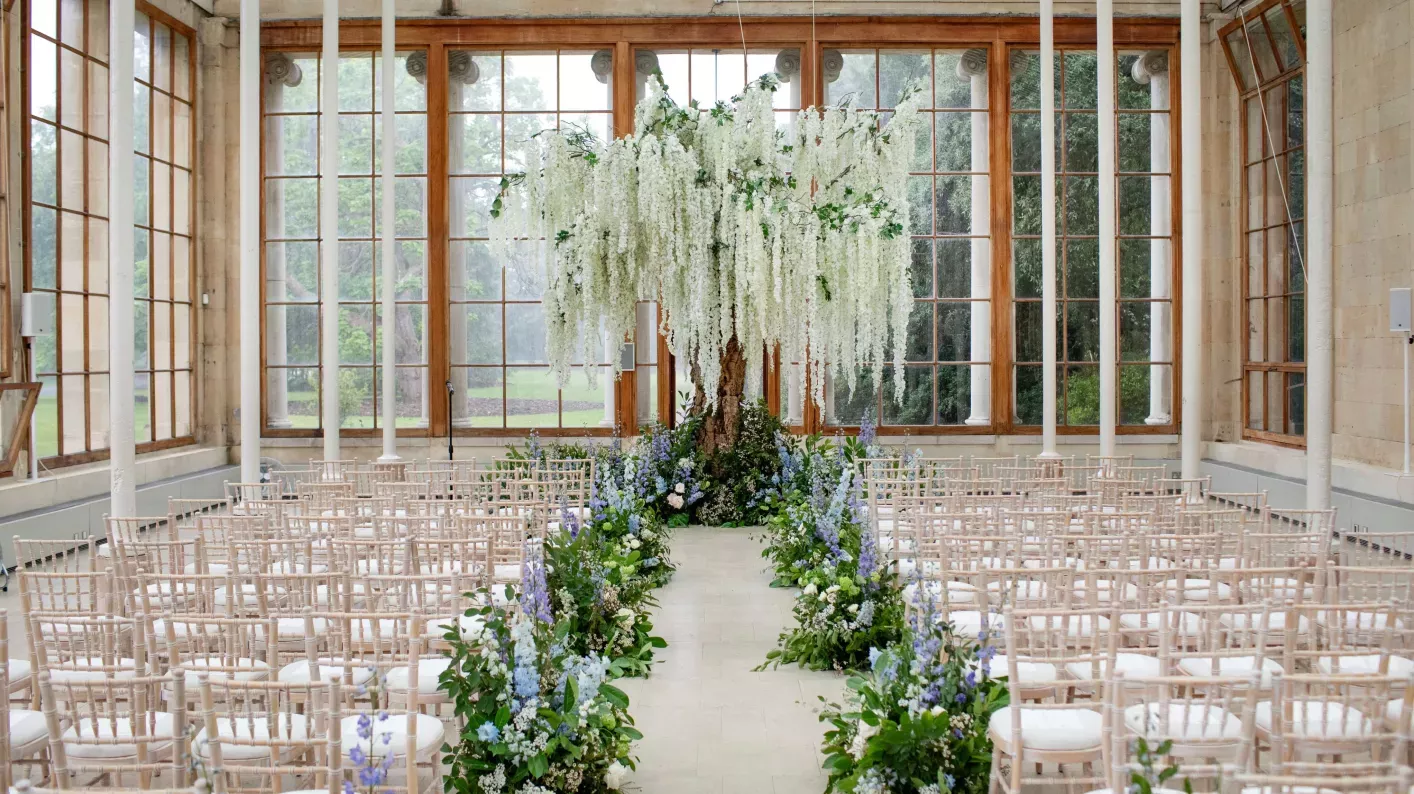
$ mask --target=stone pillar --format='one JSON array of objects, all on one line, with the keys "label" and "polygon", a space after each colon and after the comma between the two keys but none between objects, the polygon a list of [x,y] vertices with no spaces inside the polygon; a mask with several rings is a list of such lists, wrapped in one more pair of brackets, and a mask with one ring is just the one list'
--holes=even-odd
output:
[{"label": "stone pillar", "polygon": [[[382,186],[381,295],[382,315],[381,364],[383,374],[381,416],[383,449],[379,460],[385,462],[399,461],[396,443],[396,377],[396,309],[395,286],[396,279],[395,172],[396,138],[394,81],[396,60],[395,43],[395,15],[394,0],[383,0],[381,11],[381,89],[382,105],[380,121],[382,125]],[[424,406],[427,391],[424,387]]]},{"label": "stone pillar", "polygon": [[1331,501],[1331,454],[1333,415],[1333,335],[1332,320],[1333,240],[1333,59],[1332,0],[1310,0],[1308,5],[1307,66],[1307,154],[1309,173],[1307,187],[1307,227],[1308,231],[1306,346],[1307,360],[1306,389],[1307,509],[1329,509]]},{"label": "stone pillar", "polygon": [[1100,360],[1099,387],[1100,456],[1116,456],[1117,392],[1117,281],[1116,254],[1117,232],[1116,174],[1117,168],[1116,137],[1116,68],[1114,38],[1114,0],[1097,0],[1097,41],[1098,137],[1099,313]]},{"label": "stone pillar", "polygon": [[321,158],[319,234],[320,239],[321,365],[321,411],[323,434],[323,459],[329,461],[340,460],[340,433],[341,419],[339,341],[338,203],[339,163],[338,87],[339,43],[339,0],[323,0],[321,74]]},{"label": "stone pillar", "polygon": [[[240,24],[241,35],[239,57],[240,123],[239,185],[240,339],[241,482],[258,482],[260,475],[261,418],[260,375],[260,256],[259,202],[260,84],[259,0],[242,0]],[[280,350],[284,354],[283,316],[281,317]],[[270,384],[278,380],[283,392],[284,379],[271,377]]]},{"label": "stone pillar", "polygon": [[1040,86],[1042,185],[1042,249],[1043,265],[1042,290],[1043,384],[1043,426],[1041,459],[1058,459],[1057,440],[1058,385],[1057,372],[1057,289],[1056,258],[1057,234],[1056,160],[1055,147],[1054,0],[1041,0],[1040,39]]},{"label": "stone pillar", "polygon": [[[266,316],[266,353],[269,369],[266,385],[266,414],[270,428],[288,428],[293,426],[288,417],[287,381],[285,371],[274,369],[286,365],[287,329],[287,309],[281,303],[287,299],[287,265],[284,243],[277,243],[267,247],[265,268]],[[283,88],[300,86],[303,72],[286,53],[274,53],[265,61],[266,105],[270,112],[277,112],[283,108]],[[272,241],[284,238],[284,194],[279,189],[268,192],[266,221]],[[273,126],[265,142],[269,155],[268,162],[284,163],[284,116],[270,115],[270,120]],[[258,269],[259,243],[259,194],[257,185],[256,255]],[[259,136],[259,118],[257,113],[256,122]],[[258,327],[255,338],[259,338]]]},{"label": "stone pillar", "polygon": [[[1150,297],[1155,300],[1150,305],[1150,362],[1172,361],[1171,326],[1171,210],[1171,176],[1151,176],[1150,191],[1151,233],[1150,250]],[[1132,76],[1137,83],[1150,85],[1152,114],[1150,118],[1150,170],[1168,172],[1166,165],[1170,160],[1169,98],[1170,88],[1168,55],[1163,51],[1149,51],[1134,62]],[[1171,399],[1171,366],[1153,363],[1150,368],[1148,425],[1167,425],[1172,422]]]},{"label": "stone pillar", "polygon": [[[134,337],[134,232],[135,212],[132,190],[134,170],[134,49],[135,6],[133,0],[114,0],[110,5],[110,73],[108,97],[110,126],[108,197],[110,213],[109,242],[109,311],[107,333],[110,340],[110,374],[109,413],[111,423],[110,450],[110,516],[121,517],[136,516],[135,408]],[[258,417],[242,417],[242,424],[259,421]]]},{"label": "stone pillar", "polygon": [[[1182,280],[1183,299],[1182,308],[1183,350],[1181,440],[1181,476],[1186,479],[1199,478],[1202,453],[1202,348],[1203,328],[1202,247],[1196,243],[1203,234],[1203,194],[1201,157],[1184,157],[1182,168],[1183,228],[1190,231],[1191,243],[1183,247]],[[1203,101],[1202,82],[1202,25],[1200,0],[1182,0],[1181,39],[1182,147],[1185,152],[1201,151]]]},{"label": "stone pillar", "polygon": [[972,426],[985,426],[991,424],[991,248],[990,231],[991,215],[989,145],[989,118],[985,110],[988,106],[987,49],[972,49],[965,52],[958,65],[958,76],[970,80],[971,96],[971,158],[969,168],[974,174],[971,178],[971,234],[975,235],[970,242],[970,357],[973,363],[970,368],[970,414],[965,423]]},{"label": "stone pillar", "polygon": [[[448,354],[451,365],[449,376],[455,393],[452,401],[450,421],[453,427],[469,427],[473,421],[468,410],[470,377],[468,369],[460,365],[468,363],[469,306],[463,302],[467,299],[466,258],[451,258],[448,265],[449,321]],[[479,69],[469,51],[453,50],[448,52],[448,106],[455,109],[461,106],[463,90],[479,81]],[[454,127],[448,137],[448,162],[455,165],[464,161],[463,151],[464,141],[461,129]],[[466,210],[461,190],[448,190],[449,218],[462,218]],[[426,63],[424,53],[414,53],[408,60],[408,74],[425,79]],[[432,385],[429,374],[424,384],[422,420],[426,423]],[[457,120],[465,117],[451,116]]]}]

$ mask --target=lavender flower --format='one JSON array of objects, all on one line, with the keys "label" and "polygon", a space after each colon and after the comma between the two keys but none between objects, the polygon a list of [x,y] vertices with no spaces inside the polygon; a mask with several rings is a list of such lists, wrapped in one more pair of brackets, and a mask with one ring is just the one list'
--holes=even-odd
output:
[{"label": "lavender flower", "polygon": [[527,541],[525,545],[525,561],[522,572],[522,590],[520,594],[520,604],[522,613],[547,623],[553,622],[549,595],[543,558],[543,550]]}]

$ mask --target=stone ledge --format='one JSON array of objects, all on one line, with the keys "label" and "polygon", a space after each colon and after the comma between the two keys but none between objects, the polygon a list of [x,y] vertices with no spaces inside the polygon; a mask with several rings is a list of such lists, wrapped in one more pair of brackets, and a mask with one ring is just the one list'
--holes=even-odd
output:
[{"label": "stone ledge", "polygon": [[[106,494],[111,490],[109,466],[107,461],[67,467],[50,472],[37,481],[25,479],[7,479],[0,482],[0,518],[34,511]],[[194,445],[139,455],[136,460],[137,487],[183,475],[227,465],[231,459],[230,448],[223,446],[200,446]]]}]

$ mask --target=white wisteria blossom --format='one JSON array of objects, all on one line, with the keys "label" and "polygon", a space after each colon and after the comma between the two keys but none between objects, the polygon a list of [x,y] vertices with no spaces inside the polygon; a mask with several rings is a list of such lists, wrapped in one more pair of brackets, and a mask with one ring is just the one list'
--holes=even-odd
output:
[{"label": "white wisteria blossom", "polygon": [[849,107],[807,108],[781,126],[771,104],[777,79],[769,74],[751,84],[742,95],[710,108],[676,105],[657,77],[650,78],[646,97],[636,106],[634,134],[600,142],[581,129],[545,131],[526,173],[504,178],[492,208],[491,237],[504,262],[521,241],[540,241],[549,363],[563,386],[575,365],[589,359],[602,327],[612,339],[633,333],[638,301],[658,301],[669,351],[692,366],[710,405],[717,393],[723,354],[734,337],[750,363],[762,366],[764,351],[779,345],[782,361],[808,362],[813,400],[824,406],[826,365],[852,385],[857,368],[872,370],[876,390],[891,363],[896,398],[902,400],[905,333],[911,306],[906,184],[922,90],[908,88],[890,117]]}]

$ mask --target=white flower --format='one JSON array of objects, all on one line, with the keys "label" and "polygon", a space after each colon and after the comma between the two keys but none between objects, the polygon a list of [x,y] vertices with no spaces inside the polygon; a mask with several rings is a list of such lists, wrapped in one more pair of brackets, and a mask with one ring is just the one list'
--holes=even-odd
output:
[{"label": "white flower", "polygon": [[628,542],[630,549],[638,549],[641,545],[641,541],[637,538],[630,538]]},{"label": "white flower", "polygon": [[684,483],[680,482],[676,484],[674,489],[675,493],[680,495],[685,493],[685,487]]},{"label": "white flower", "polygon": [[607,787],[614,790],[620,789],[627,775],[628,768],[616,760],[606,769],[604,782]]},{"label": "white flower", "polygon": [[815,595],[818,591],[818,587],[813,582],[805,585],[802,589],[802,593],[806,595]]},{"label": "white flower", "polygon": [[684,500],[682,496],[676,493],[668,494],[667,501],[674,509],[681,509],[684,504]]}]

